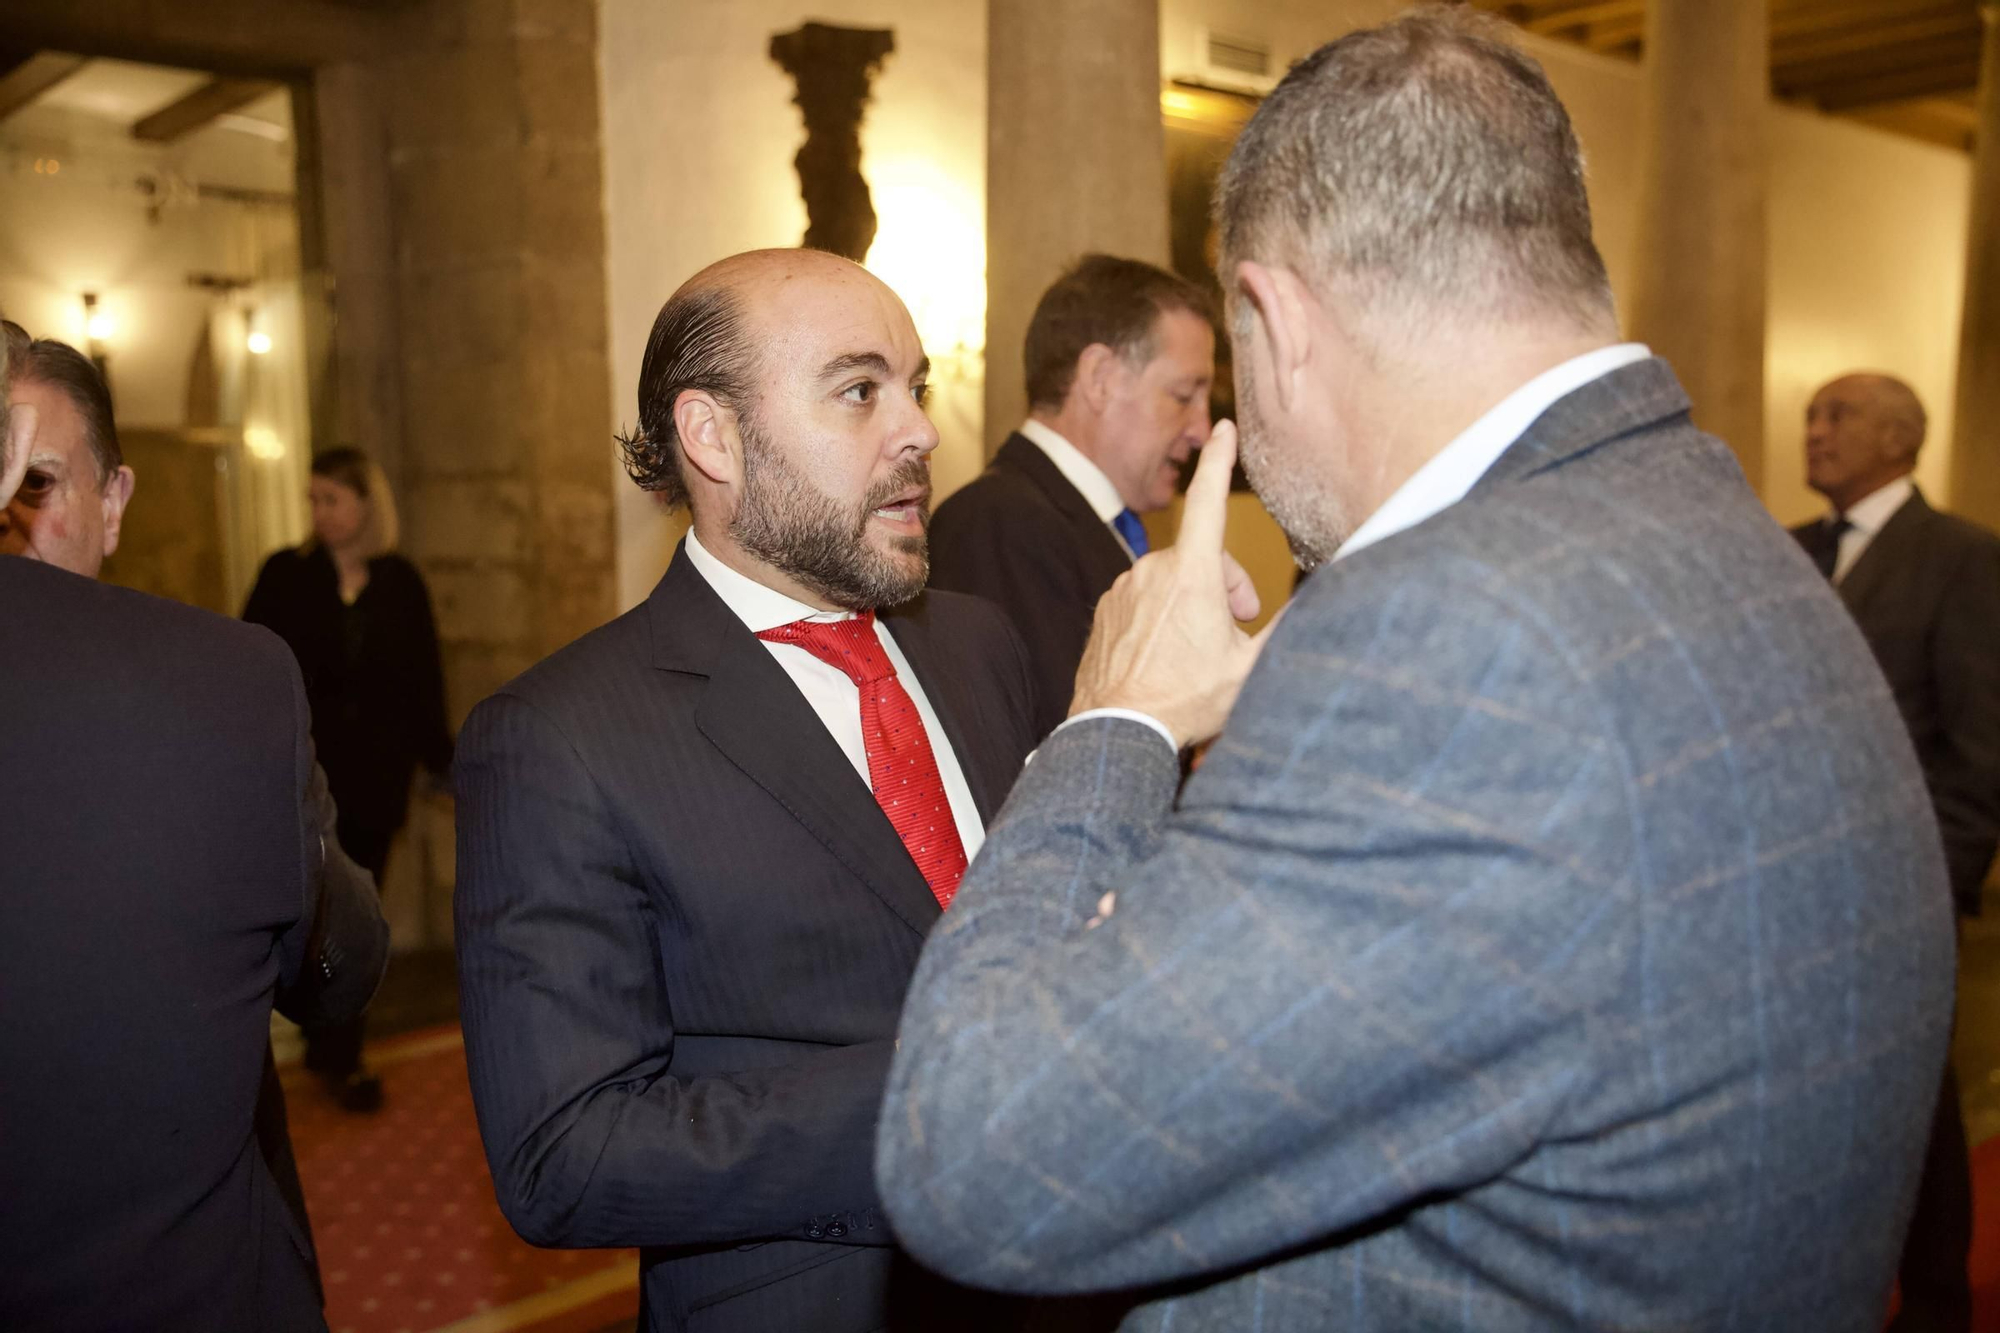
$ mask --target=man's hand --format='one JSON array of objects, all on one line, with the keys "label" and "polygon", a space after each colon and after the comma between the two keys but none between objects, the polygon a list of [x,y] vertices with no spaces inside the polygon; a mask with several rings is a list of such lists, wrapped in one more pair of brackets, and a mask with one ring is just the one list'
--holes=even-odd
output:
[{"label": "man's hand", "polygon": [[1178,541],[1170,549],[1146,556],[1121,576],[1097,606],[1093,631],[1079,669],[1070,715],[1098,708],[1128,708],[1159,720],[1183,746],[1209,740],[1221,731],[1242,684],[1277,620],[1253,638],[1236,624],[1256,617],[1260,603],[1249,577],[1222,548],[1229,486],[1237,452],[1235,426],[1227,420],[1218,423],[1202,452],[1186,496]]},{"label": "man's hand", "polygon": [[8,414],[5,431],[0,433],[0,508],[5,508],[11,501],[25,477],[29,457],[38,425],[37,408],[24,404],[13,404]]}]

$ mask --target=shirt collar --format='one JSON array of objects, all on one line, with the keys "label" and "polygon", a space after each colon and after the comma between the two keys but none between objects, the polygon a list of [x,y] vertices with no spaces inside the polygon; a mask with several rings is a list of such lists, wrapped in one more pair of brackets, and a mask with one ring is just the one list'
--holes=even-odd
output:
[{"label": "shirt collar", "polygon": [[1858,501],[1842,515],[1829,517],[1844,517],[1853,530],[1871,536],[1878,532],[1911,497],[1915,489],[1912,479],[1906,475],[1890,482]]},{"label": "shirt collar", "polygon": [[851,612],[825,612],[766,586],[731,568],[704,547],[690,528],[685,539],[685,553],[694,567],[728,607],[753,634],[806,619],[832,622],[850,618]]},{"label": "shirt collar", "polygon": [[1334,558],[1339,559],[1421,523],[1459,501],[1550,406],[1581,387],[1617,369],[1651,357],[1651,350],[1640,343],[1624,343],[1603,347],[1561,363],[1524,384],[1486,412],[1415,473],[1342,544]]},{"label": "shirt collar", "polygon": [[1101,520],[1108,523],[1127,507],[1111,481],[1099,467],[1059,433],[1044,423],[1031,418],[1018,427],[1018,433],[1037,445],[1086,501]]}]

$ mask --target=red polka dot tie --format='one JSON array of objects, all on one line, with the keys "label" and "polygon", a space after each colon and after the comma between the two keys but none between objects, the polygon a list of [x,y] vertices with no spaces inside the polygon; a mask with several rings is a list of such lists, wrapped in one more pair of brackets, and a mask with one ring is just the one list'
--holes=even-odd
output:
[{"label": "red polka dot tie", "polygon": [[802,620],[761,632],[759,639],[795,644],[847,675],[859,689],[861,723],[873,793],[941,906],[948,907],[967,866],[967,859],[918,708],[899,680],[877,636],[872,612],[837,622]]}]

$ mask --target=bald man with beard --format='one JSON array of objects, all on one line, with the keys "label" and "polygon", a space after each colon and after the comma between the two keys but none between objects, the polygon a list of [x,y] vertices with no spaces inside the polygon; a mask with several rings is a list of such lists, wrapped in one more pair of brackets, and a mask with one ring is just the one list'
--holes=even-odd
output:
[{"label": "bald man with beard", "polygon": [[903,303],[866,269],[821,252],[766,251],[732,257],[694,276],[664,304],[648,341],[625,465],[638,486],[692,511],[692,529],[646,602],[538,665],[474,709],[459,744],[457,942],[469,1068],[482,1134],[503,1211],[524,1239],[545,1246],[637,1246],[642,1253],[642,1327],[652,1330],[965,1330],[1007,1325],[1011,1302],[928,1277],[896,1249],[872,1181],[875,1124],[909,974],[1032,744],[1028,656],[998,610],[969,596],[925,592],[933,426],[923,409],[928,363]]},{"label": "bald man with beard", "polygon": [[[1931,508],[1911,478],[1927,429],[1926,411],[1909,385],[1884,373],[1850,373],[1829,382],[1814,395],[1806,413],[1806,483],[1829,501],[1829,514],[1792,532],[1835,586],[1875,655],[1915,744],[1942,834],[1952,891],[1960,914],[1978,915],[1981,891],[2000,839],[2000,538],[1976,524]],[[1965,1139],[1955,1080],[1947,1067],[1900,1275],[1903,1295],[1897,1333],[1970,1328],[1970,1300],[1966,1264],[1971,1234],[1971,1197]]]}]

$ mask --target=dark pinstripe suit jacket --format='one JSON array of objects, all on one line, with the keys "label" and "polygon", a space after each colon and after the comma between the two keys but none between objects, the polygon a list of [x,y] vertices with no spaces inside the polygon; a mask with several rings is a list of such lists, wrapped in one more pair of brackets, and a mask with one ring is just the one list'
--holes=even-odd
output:
[{"label": "dark pinstripe suit jacket", "polygon": [[1457,506],[1314,574],[1253,670],[1223,736],[1175,804],[1176,757],[1136,722],[1091,720],[1046,742],[1009,799],[913,980],[881,1127],[879,1182],[897,1232],[940,1272],[1006,1289],[1063,1291],[1164,1284],[1128,1329],[1198,1331],[1658,1330],[1855,1333],[1879,1329],[1945,1052],[1953,937],[1941,854],[1915,755],[1865,643],[1812,565],[1753,497],[1725,446],[1691,428],[1687,400],[1661,361],[1618,369],[1553,405]]},{"label": "dark pinstripe suit jacket", "polygon": [[[543,662],[475,709],[462,735],[457,766],[461,834],[456,908],[464,1027],[480,1127],[503,1210],[525,1239],[548,1246],[641,1246],[650,1329],[737,1330],[971,1327],[1002,1300],[948,1290],[899,1256],[879,1212],[871,1174],[874,1126],[904,988],[939,907],[871,794],[787,674],[679,554],[647,602]],[[998,611],[971,598],[933,593],[886,619],[946,729],[982,816],[991,817],[1030,746],[1026,657]]]},{"label": "dark pinstripe suit jacket", "polygon": [[[12,1333],[239,1333],[323,1329],[307,1241],[259,1153],[253,1125],[275,994],[298,998],[322,863],[305,694],[293,658],[270,632],[14,556],[0,557],[0,1328]],[[362,938],[377,939],[372,890],[355,907]],[[368,999],[342,983],[327,997],[356,1009]]]},{"label": "dark pinstripe suit jacket", "polygon": [[[1894,513],[1837,587],[1889,682],[1924,769],[1941,829],[1953,891],[1961,912],[1978,914],[1982,887],[2000,842],[2000,537],[1970,522],[1933,509],[1919,492]],[[1810,554],[1821,550],[1828,530],[1818,521],[1792,530]]]}]

